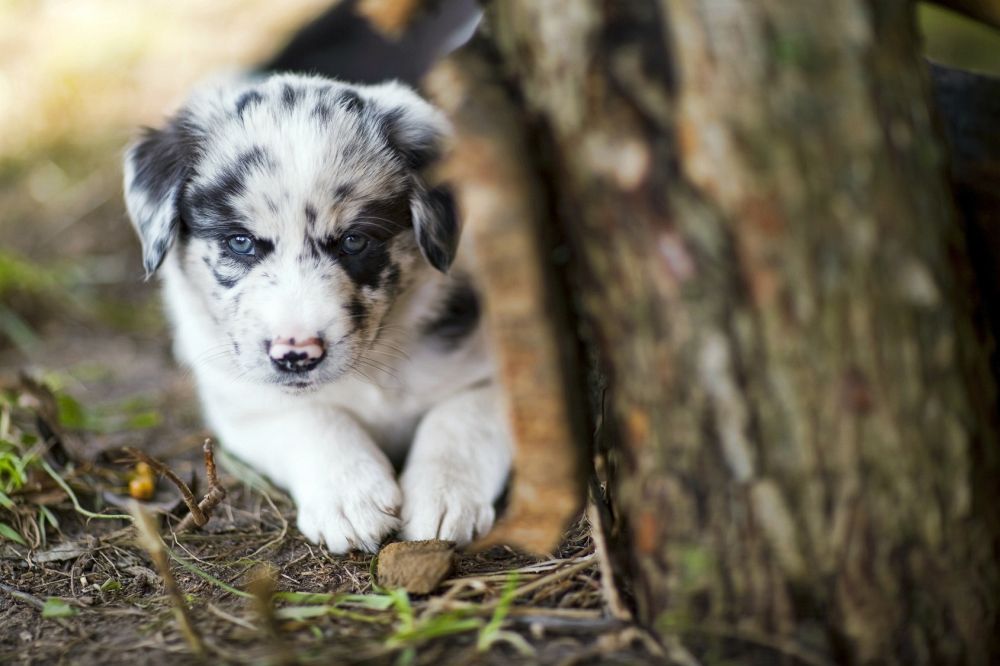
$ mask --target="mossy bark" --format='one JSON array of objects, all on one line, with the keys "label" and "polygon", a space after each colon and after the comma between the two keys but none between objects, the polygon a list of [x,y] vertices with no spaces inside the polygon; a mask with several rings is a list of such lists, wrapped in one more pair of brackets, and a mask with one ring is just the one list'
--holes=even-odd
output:
[{"label": "mossy bark", "polygon": [[909,0],[685,1],[508,0],[491,5],[491,34],[501,66],[535,118],[560,232],[571,248],[581,318],[589,327],[611,380],[607,404],[618,455],[611,486],[640,617],[662,633],[678,633],[705,650],[754,647],[806,662],[985,663],[998,654],[997,391],[987,358],[989,337],[976,325],[968,247],[952,208],[943,151],[928,104],[928,84]]}]

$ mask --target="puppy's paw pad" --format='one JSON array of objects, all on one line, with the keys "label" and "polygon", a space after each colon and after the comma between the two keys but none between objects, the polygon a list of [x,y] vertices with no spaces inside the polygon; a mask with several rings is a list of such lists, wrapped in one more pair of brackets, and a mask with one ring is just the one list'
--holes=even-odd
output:
[{"label": "puppy's paw pad", "polygon": [[349,479],[343,477],[329,480],[297,494],[298,514],[297,526],[305,537],[315,543],[324,543],[331,552],[341,554],[354,550],[376,552],[381,542],[400,526],[401,491],[389,472],[378,474],[358,474]]},{"label": "puppy's paw pad", "polygon": [[485,535],[492,527],[495,516],[493,504],[478,497],[475,489],[453,485],[429,489],[409,484],[404,490],[402,538],[409,541],[435,539],[453,541],[461,546]]}]

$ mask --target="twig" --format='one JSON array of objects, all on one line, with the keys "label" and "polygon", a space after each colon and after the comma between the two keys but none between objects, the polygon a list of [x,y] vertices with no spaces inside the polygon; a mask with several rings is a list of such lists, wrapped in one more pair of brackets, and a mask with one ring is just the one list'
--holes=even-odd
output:
[{"label": "twig", "polygon": [[186,604],[170,568],[166,547],[159,535],[157,527],[150,515],[138,502],[133,501],[130,508],[138,534],[140,545],[148,552],[164,583],[164,589],[171,602],[172,608],[182,634],[193,652],[198,655],[205,655],[205,648],[202,639],[191,621]]},{"label": "twig", "polygon": [[206,523],[215,507],[226,498],[226,490],[221,484],[218,478],[211,439],[206,439],[203,446],[205,468],[208,482],[208,491],[201,501],[197,504],[198,512],[192,510],[190,514],[181,521],[174,532],[180,533],[191,529],[195,526],[201,527]]},{"label": "twig", "polygon": [[181,493],[183,501],[188,507],[192,515],[196,515],[196,520],[201,520],[203,525],[206,519],[201,512],[197,502],[189,486],[175,473],[165,464],[142,451],[132,447],[125,447],[124,451],[133,457],[147,464],[157,474],[165,477],[175,485]]},{"label": "twig", "polygon": [[624,621],[632,621],[632,613],[624,601],[619,588],[611,552],[604,532],[608,527],[605,521],[609,517],[606,507],[597,503],[603,502],[599,494],[599,490],[592,483],[590,500],[587,509],[587,516],[591,526],[591,533],[598,559],[603,600],[609,612],[617,619]]},{"label": "twig", "polygon": [[[532,582],[519,587],[514,591],[513,595],[515,598],[523,596],[528,593],[574,575],[588,568],[594,564],[596,560],[596,554],[592,553],[580,558],[576,563],[557,570]],[[491,602],[492,606],[497,602]]]},{"label": "twig", "polygon": [[135,458],[147,464],[158,474],[168,479],[178,488],[185,504],[189,508],[189,513],[174,529],[174,533],[182,533],[191,529],[204,526],[208,521],[214,508],[226,497],[226,491],[218,479],[211,439],[206,439],[203,446],[204,456],[204,461],[208,483],[208,491],[200,502],[196,501],[193,493],[188,485],[164,463],[135,448],[129,447],[123,449]]}]

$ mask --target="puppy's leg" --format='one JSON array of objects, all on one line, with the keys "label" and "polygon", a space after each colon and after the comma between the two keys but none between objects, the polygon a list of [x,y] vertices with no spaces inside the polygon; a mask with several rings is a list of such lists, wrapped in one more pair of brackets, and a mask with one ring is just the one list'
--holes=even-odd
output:
[{"label": "puppy's leg", "polygon": [[324,542],[333,553],[344,553],[353,549],[375,552],[383,538],[398,528],[401,494],[391,465],[385,455],[357,422],[346,413],[328,408],[298,408],[283,411],[280,416],[243,414],[241,418],[213,419],[225,446],[287,490],[297,504],[299,529],[311,542]]},{"label": "puppy's leg", "polygon": [[488,386],[463,392],[438,405],[425,416],[418,428],[400,483],[403,490],[403,538],[410,540],[439,538],[465,544],[487,532],[494,522],[494,502],[503,490],[511,464],[511,441],[504,423],[499,397],[495,388]]}]

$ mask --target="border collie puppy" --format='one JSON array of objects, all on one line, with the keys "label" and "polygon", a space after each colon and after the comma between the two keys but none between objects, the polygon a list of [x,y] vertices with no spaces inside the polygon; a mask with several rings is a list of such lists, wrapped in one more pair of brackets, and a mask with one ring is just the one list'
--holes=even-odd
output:
[{"label": "border collie puppy", "polygon": [[[456,258],[460,229],[447,191],[430,188],[421,173],[437,156],[449,129],[441,113],[400,83],[358,87],[318,77],[276,75],[260,80],[231,83],[201,90],[160,129],[150,129],[126,152],[124,187],[128,212],[141,240],[146,271],[161,275],[178,358],[194,371],[206,420],[228,449],[288,490],[297,504],[299,530],[338,554],[355,548],[373,552],[396,529],[404,539],[442,538],[463,544],[485,533],[494,521],[494,502],[503,489],[510,465],[511,446],[479,317],[479,304],[464,251]],[[393,465],[406,461],[398,480]]]}]

